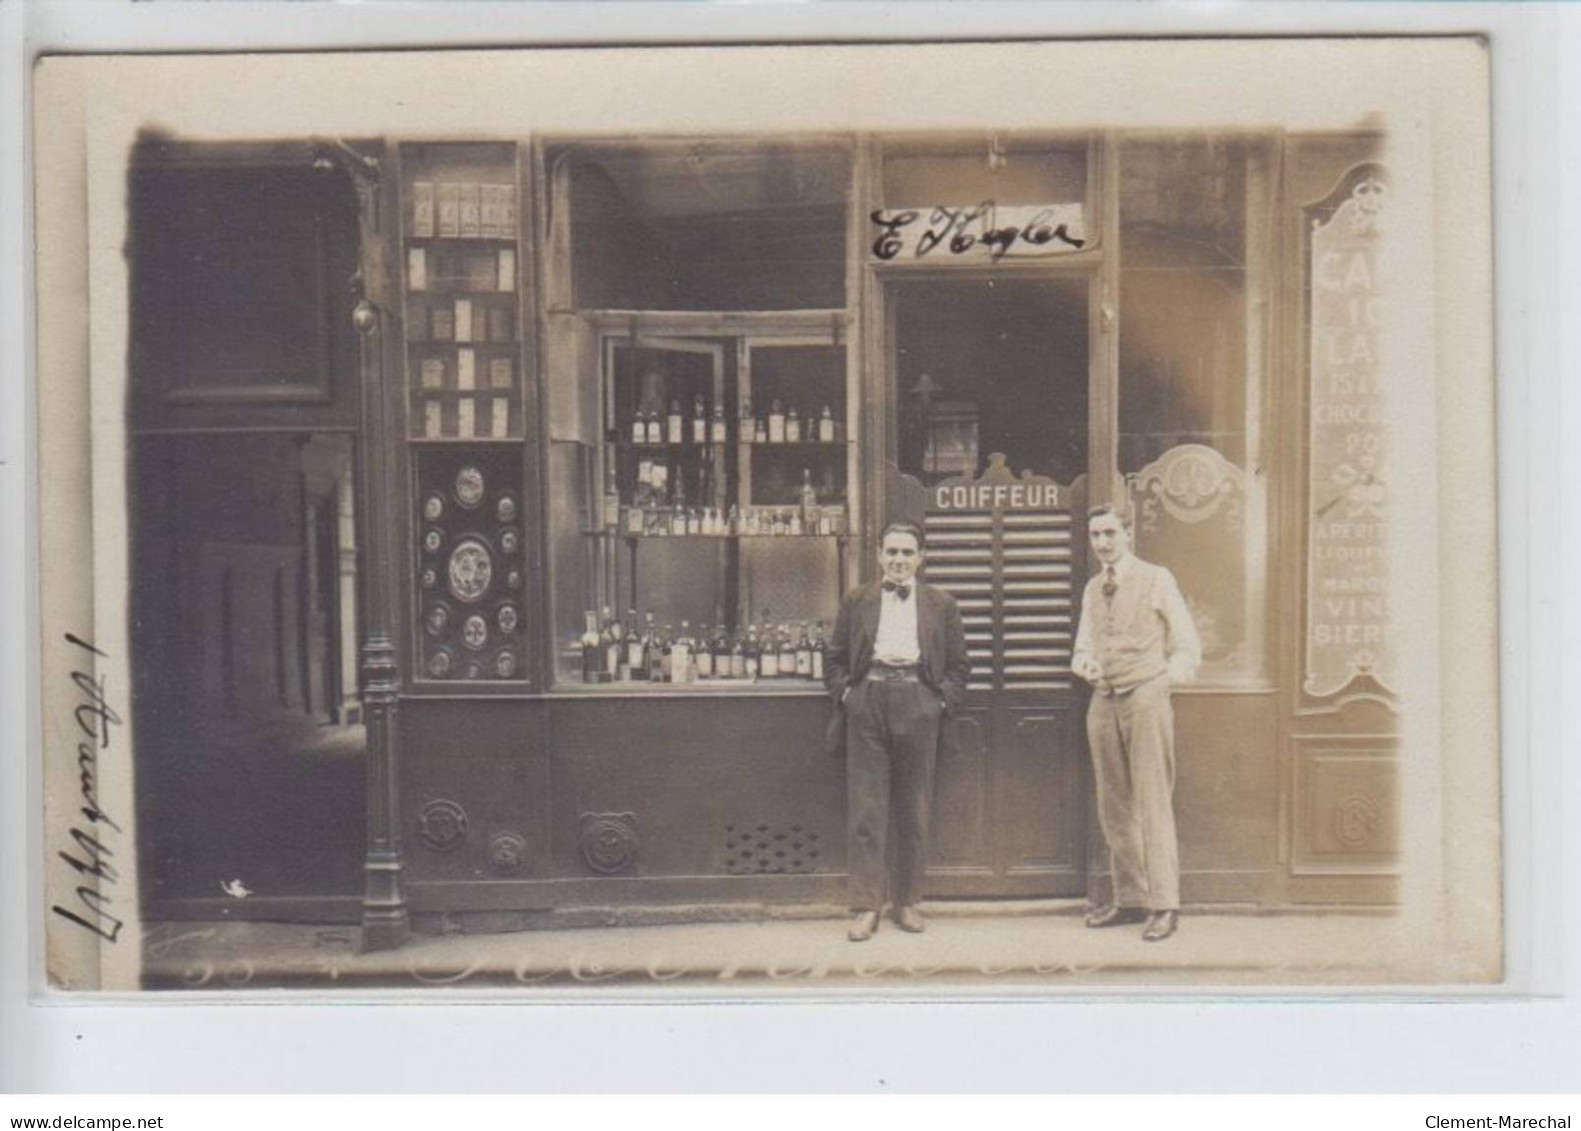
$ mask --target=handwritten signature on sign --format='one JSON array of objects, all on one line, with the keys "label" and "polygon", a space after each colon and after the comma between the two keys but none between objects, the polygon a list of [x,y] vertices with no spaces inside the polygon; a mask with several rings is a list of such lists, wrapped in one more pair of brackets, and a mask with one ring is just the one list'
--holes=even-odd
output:
[{"label": "handwritten signature on sign", "polygon": [[880,232],[872,245],[872,254],[881,261],[892,261],[910,246],[913,258],[921,259],[941,248],[945,254],[964,255],[985,247],[995,262],[1017,249],[1051,251],[1080,250],[1088,241],[1070,233],[1070,222],[1058,219],[1066,208],[1042,208],[1020,223],[1000,223],[1000,209],[993,200],[973,206],[938,205],[925,215],[922,209],[874,210],[869,216]]}]

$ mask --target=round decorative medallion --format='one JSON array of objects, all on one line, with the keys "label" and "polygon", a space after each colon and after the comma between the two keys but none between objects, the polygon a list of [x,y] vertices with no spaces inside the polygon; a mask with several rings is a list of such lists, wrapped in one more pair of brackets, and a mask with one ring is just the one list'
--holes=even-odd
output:
[{"label": "round decorative medallion", "polygon": [[500,678],[507,679],[512,678],[516,671],[516,659],[513,653],[509,649],[498,652],[495,661],[496,675]]},{"label": "round decorative medallion", "polygon": [[444,677],[450,674],[453,667],[453,657],[449,649],[439,648],[429,655],[427,669],[430,675],[436,677]]},{"label": "round decorative medallion", "polygon": [[444,513],[444,501],[439,495],[430,495],[425,501],[423,511],[425,518],[431,521],[438,521]]},{"label": "round decorative medallion", "polygon": [[483,499],[486,487],[483,474],[478,468],[469,465],[462,468],[458,474],[455,485],[455,491],[458,502],[464,507],[470,509],[476,507]]},{"label": "round decorative medallion", "polygon": [[637,850],[637,838],[633,823],[633,814],[584,814],[579,848],[585,861],[591,869],[602,874],[615,874],[628,870],[634,862]]},{"label": "round decorative medallion", "polygon": [[508,523],[514,521],[517,514],[517,504],[514,496],[506,494],[499,499],[496,505],[496,516],[501,523]]},{"label": "round decorative medallion", "polygon": [[514,606],[507,604],[500,608],[497,615],[497,622],[500,632],[504,634],[514,633],[519,622],[518,612]]},{"label": "round decorative medallion", "polygon": [[477,602],[488,589],[492,576],[492,558],[487,548],[479,541],[468,539],[459,544],[451,554],[448,564],[448,582],[450,591],[457,599],[469,603]]},{"label": "round decorative medallion", "polygon": [[425,551],[436,554],[441,549],[443,542],[443,535],[440,530],[432,528],[425,533],[423,543]]},{"label": "round decorative medallion", "polygon": [[462,635],[463,643],[472,650],[480,650],[488,641],[488,626],[483,616],[474,613],[466,619],[462,627]]},{"label": "round decorative medallion", "polygon": [[505,528],[500,531],[498,537],[498,543],[503,553],[508,554],[514,554],[519,547],[519,536],[516,530],[512,528]]},{"label": "round decorative medallion", "polygon": [[1379,818],[1378,806],[1368,798],[1356,795],[1337,803],[1333,810],[1333,827],[1336,838],[1348,848],[1357,848],[1371,841],[1376,834]]},{"label": "round decorative medallion", "polygon": [[467,835],[467,818],[463,809],[458,803],[448,800],[434,800],[425,805],[419,815],[421,836],[427,845],[437,851],[450,851]]},{"label": "round decorative medallion", "polygon": [[425,623],[427,630],[431,635],[438,636],[442,634],[449,624],[449,609],[442,603],[431,606],[425,615]]},{"label": "round decorative medallion", "polygon": [[438,576],[436,571],[432,568],[426,568],[422,571],[421,580],[422,586],[427,589],[432,589],[438,584]]},{"label": "round decorative medallion", "polygon": [[482,678],[482,666],[476,662],[470,662],[467,666],[465,676],[466,680],[477,680]]},{"label": "round decorative medallion", "polygon": [[521,871],[525,863],[527,846],[525,838],[515,832],[501,832],[491,838],[489,848],[489,861],[491,869],[497,873],[515,873]]},{"label": "round decorative medallion", "polygon": [[513,569],[508,572],[507,579],[507,585],[510,589],[519,590],[522,585],[522,573],[518,570]]}]

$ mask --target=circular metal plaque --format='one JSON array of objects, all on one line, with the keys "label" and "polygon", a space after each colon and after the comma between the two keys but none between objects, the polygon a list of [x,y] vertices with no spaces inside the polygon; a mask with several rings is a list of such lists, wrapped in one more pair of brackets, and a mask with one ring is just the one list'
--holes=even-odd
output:
[{"label": "circular metal plaque", "polygon": [[499,546],[504,554],[514,554],[519,546],[519,536],[516,530],[511,528],[501,530],[498,536]]},{"label": "circular metal plaque", "polygon": [[497,624],[502,634],[509,634],[515,632],[519,619],[517,609],[512,605],[506,605],[500,608],[497,617]]},{"label": "circular metal plaque", "polygon": [[423,543],[425,550],[430,553],[438,553],[443,543],[443,535],[440,530],[431,528],[425,533]]},{"label": "circular metal plaque", "polygon": [[507,494],[499,499],[496,506],[496,514],[499,522],[512,522],[517,516],[517,504],[514,497]]},{"label": "circular metal plaque", "polygon": [[442,604],[437,604],[429,608],[425,616],[425,624],[430,634],[437,636],[442,634],[448,625],[449,621],[449,609]]},{"label": "circular metal plaque", "polygon": [[481,542],[469,539],[460,543],[451,554],[448,563],[448,584],[450,591],[457,599],[469,603],[479,601],[488,589],[491,581],[493,564],[489,551]]},{"label": "circular metal plaque", "polygon": [[455,491],[458,502],[465,508],[474,508],[482,501],[486,488],[484,476],[478,468],[468,465],[460,470],[456,478]]},{"label": "circular metal plaque", "polygon": [[430,655],[427,666],[429,674],[435,677],[443,677],[449,675],[453,666],[453,658],[451,653],[448,649],[440,648]]},{"label": "circular metal plaque", "polygon": [[439,495],[430,495],[425,501],[423,511],[425,518],[431,521],[438,521],[444,513],[444,501]]},{"label": "circular metal plaque", "polygon": [[476,650],[483,648],[488,640],[488,626],[483,616],[474,613],[466,619],[462,627],[462,636],[463,642],[469,649]]},{"label": "circular metal plaque", "polygon": [[516,660],[514,654],[508,650],[502,650],[496,657],[495,664],[496,674],[501,678],[511,678],[516,673]]}]

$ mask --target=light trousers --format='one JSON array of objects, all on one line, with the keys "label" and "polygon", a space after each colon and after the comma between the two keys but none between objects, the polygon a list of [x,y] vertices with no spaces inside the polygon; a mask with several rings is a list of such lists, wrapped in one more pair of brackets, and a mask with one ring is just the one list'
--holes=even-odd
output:
[{"label": "light trousers", "polygon": [[1172,708],[1168,675],[1159,675],[1123,695],[1093,694],[1087,717],[1087,730],[1094,764],[1100,825],[1108,845],[1115,905],[1159,911],[1179,908],[1179,856],[1173,802],[1175,763]]}]

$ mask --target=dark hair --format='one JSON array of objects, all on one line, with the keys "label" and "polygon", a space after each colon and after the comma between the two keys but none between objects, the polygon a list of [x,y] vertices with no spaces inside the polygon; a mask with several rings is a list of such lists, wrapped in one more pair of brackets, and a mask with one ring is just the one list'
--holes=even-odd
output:
[{"label": "dark hair", "polygon": [[1106,515],[1112,515],[1119,519],[1123,526],[1128,532],[1133,530],[1134,519],[1130,508],[1124,504],[1104,503],[1089,507],[1087,514],[1089,522],[1095,518]]},{"label": "dark hair", "polygon": [[913,537],[919,550],[924,548],[925,540],[922,528],[916,523],[902,520],[891,522],[884,527],[879,540],[880,547],[891,533],[900,533],[907,534]]}]

